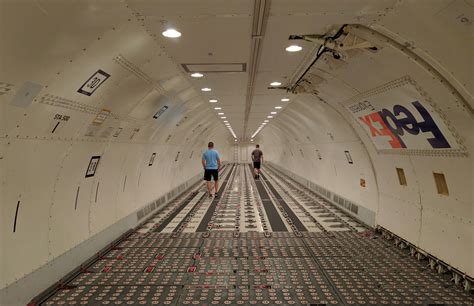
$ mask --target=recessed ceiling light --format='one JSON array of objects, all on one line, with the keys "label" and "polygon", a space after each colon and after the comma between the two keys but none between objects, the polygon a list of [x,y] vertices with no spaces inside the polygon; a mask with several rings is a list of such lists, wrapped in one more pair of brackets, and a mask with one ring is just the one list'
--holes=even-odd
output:
[{"label": "recessed ceiling light", "polygon": [[269,84],[272,86],[280,86],[281,84],[281,82],[275,81]]},{"label": "recessed ceiling light", "polygon": [[162,32],[162,35],[169,38],[176,38],[181,36],[181,33],[178,31],[174,29],[167,29],[166,31]]},{"label": "recessed ceiling light", "polygon": [[227,117],[223,116],[219,118],[223,119],[227,119]]},{"label": "recessed ceiling light", "polygon": [[251,143],[252,142],[255,140],[251,139]]},{"label": "recessed ceiling light", "polygon": [[212,91],[211,90],[211,88],[210,88],[204,87],[206,88],[202,88],[201,91],[208,92]]},{"label": "recessed ceiling light", "polygon": [[272,119],[274,117],[272,116],[267,116],[268,119]]},{"label": "recessed ceiling light", "polygon": [[282,106],[275,106],[275,109],[282,109]]},{"label": "recessed ceiling light", "polygon": [[220,113],[217,114],[219,115],[224,115],[224,113],[222,112]]},{"label": "recessed ceiling light", "polygon": [[196,72],[194,73],[193,74],[192,72],[191,77],[197,78],[200,78],[204,76],[202,73]]},{"label": "recessed ceiling light", "polygon": [[226,120],[222,122],[224,122],[224,123],[228,124],[228,121]]},{"label": "recessed ceiling light", "polygon": [[297,52],[302,50],[302,47],[297,45],[292,45],[288,46],[285,50],[289,52]]},{"label": "recessed ceiling light", "polygon": [[223,108],[219,107],[214,107],[215,110],[221,110]]},{"label": "recessed ceiling light", "polygon": [[282,98],[281,101],[283,102],[287,102],[291,99],[287,98]]},{"label": "recessed ceiling light", "polygon": [[268,120],[264,120],[265,123],[270,121]]},{"label": "recessed ceiling light", "polygon": [[276,112],[271,112],[270,114],[274,115],[278,113]]},{"label": "recessed ceiling light", "polygon": [[262,126],[268,124],[266,122],[262,123],[262,124],[261,129],[262,127]]},{"label": "recessed ceiling light", "polygon": [[211,103],[215,103],[219,101],[216,99],[210,99],[209,102]]}]

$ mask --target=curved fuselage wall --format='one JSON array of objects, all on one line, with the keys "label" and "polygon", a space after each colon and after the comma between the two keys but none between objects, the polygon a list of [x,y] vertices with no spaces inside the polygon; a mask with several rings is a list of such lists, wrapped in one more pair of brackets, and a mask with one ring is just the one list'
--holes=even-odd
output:
[{"label": "curved fuselage wall", "polygon": [[202,171],[201,154],[208,141],[214,141],[224,161],[228,154],[228,134],[183,76],[180,71],[124,5],[116,2],[61,4],[2,1],[2,24],[7,25],[8,31],[2,31],[0,95],[1,238],[1,288],[6,287],[52,261],[59,256],[181,185]]},{"label": "curved fuselage wall", "polygon": [[[339,61],[326,54],[308,73],[317,76],[318,84],[313,86],[313,93],[296,95],[291,105],[261,132],[257,140],[261,144],[267,159],[334,193],[374,212],[376,223],[470,276],[474,275],[472,242],[473,236],[473,158],[473,84],[469,77],[472,72],[472,46],[467,44],[472,26],[449,16],[455,7],[438,8],[418,3],[419,7],[406,3],[398,7],[396,16],[389,15],[371,28],[353,28],[354,32],[370,40],[378,46],[378,51],[369,50],[350,52]],[[444,177],[448,190],[444,191],[439,173]],[[402,170],[406,183],[398,176]],[[463,5],[459,0],[454,6]],[[405,16],[402,23],[399,16]]]}]

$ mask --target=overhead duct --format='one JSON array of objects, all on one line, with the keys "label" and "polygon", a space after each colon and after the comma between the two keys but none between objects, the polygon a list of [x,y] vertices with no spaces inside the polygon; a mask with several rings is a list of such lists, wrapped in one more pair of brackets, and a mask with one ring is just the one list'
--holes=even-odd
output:
[{"label": "overhead duct", "polygon": [[253,99],[254,85],[261,53],[261,47],[265,32],[270,8],[271,0],[255,0],[254,5],[252,31],[252,38],[250,56],[249,61],[248,78],[245,109],[244,120],[244,125],[242,138],[245,139],[246,132]]}]

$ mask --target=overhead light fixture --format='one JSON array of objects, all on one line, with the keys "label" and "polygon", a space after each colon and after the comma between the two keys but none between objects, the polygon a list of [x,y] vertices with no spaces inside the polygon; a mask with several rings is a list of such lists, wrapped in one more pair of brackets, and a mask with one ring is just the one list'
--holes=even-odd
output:
[{"label": "overhead light fixture", "polygon": [[194,73],[193,74],[192,72],[191,77],[196,78],[200,78],[204,76],[202,73],[196,72]]},{"label": "overhead light fixture", "polygon": [[253,142],[255,140],[251,139],[250,141]]},{"label": "overhead light fixture", "polygon": [[217,114],[219,115],[224,115],[224,113],[222,112],[220,113]]},{"label": "overhead light fixture", "polygon": [[219,101],[216,99],[210,99],[209,102],[211,103],[215,103]]},{"label": "overhead light fixture", "polygon": [[251,138],[253,138],[259,133],[262,128],[262,126],[261,126],[252,134]]},{"label": "overhead light fixture", "polygon": [[282,106],[275,106],[275,109],[282,109]]},{"label": "overhead light fixture", "polygon": [[267,116],[268,119],[272,119],[274,117],[272,116]]},{"label": "overhead light fixture", "polygon": [[222,122],[224,122],[224,123],[228,124],[228,121],[226,120]]},{"label": "overhead light fixture", "polygon": [[302,47],[297,45],[292,45],[288,46],[285,50],[289,52],[297,52],[302,50]]},{"label": "overhead light fixture", "polygon": [[223,119],[227,119],[227,117],[223,116],[219,118]]},{"label": "overhead light fixture", "polygon": [[270,83],[271,86],[279,86],[283,83],[276,81],[272,81],[274,82]]},{"label": "overhead light fixture", "polygon": [[201,91],[206,92],[210,92],[211,90],[211,88],[210,88],[204,87],[206,88],[202,88]]},{"label": "overhead light fixture", "polygon": [[281,101],[283,102],[287,102],[291,99],[287,98],[282,98]]},{"label": "overhead light fixture", "polygon": [[274,115],[278,113],[276,112],[271,112],[270,114]]},{"label": "overhead light fixture", "polygon": [[263,123],[262,124],[262,125],[266,125],[268,123],[265,122]]},{"label": "overhead light fixture", "polygon": [[215,110],[221,110],[223,108],[219,107],[214,107]]},{"label": "overhead light fixture", "polygon": [[269,120],[264,120],[265,123],[269,122]]},{"label": "overhead light fixture", "polygon": [[167,29],[166,31],[162,32],[162,35],[169,38],[176,38],[181,36],[181,34],[180,32],[176,30],[171,28],[172,29]]}]

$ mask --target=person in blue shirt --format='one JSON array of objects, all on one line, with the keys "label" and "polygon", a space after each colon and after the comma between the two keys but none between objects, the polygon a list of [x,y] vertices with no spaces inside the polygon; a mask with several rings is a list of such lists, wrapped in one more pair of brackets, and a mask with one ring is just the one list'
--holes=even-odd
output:
[{"label": "person in blue shirt", "polygon": [[207,186],[209,197],[212,197],[211,188],[211,176],[214,180],[215,197],[217,197],[218,189],[218,177],[219,171],[221,167],[221,162],[219,154],[214,148],[214,143],[209,141],[208,145],[208,149],[203,153],[202,158],[202,165],[204,169],[205,173],[204,174],[204,178],[207,182]]}]

